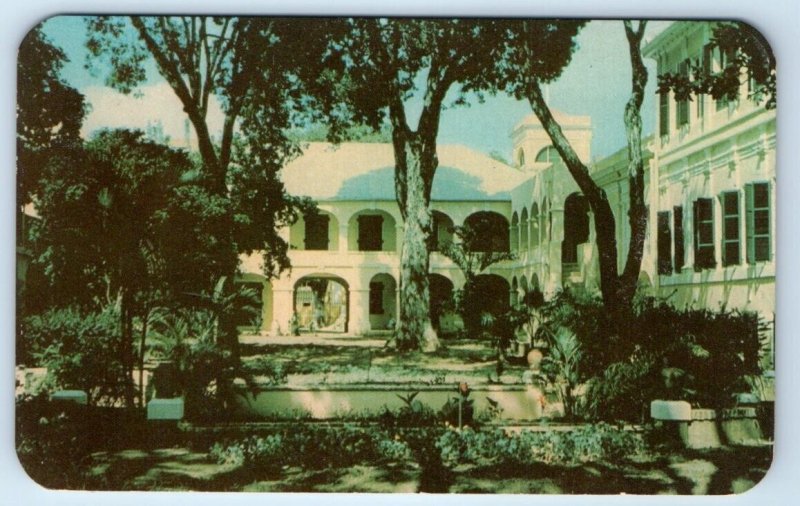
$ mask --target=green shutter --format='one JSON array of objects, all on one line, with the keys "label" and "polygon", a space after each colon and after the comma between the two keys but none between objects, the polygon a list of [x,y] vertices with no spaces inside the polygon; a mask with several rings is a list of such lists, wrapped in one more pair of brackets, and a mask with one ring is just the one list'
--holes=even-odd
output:
[{"label": "green shutter", "polygon": [[747,262],[751,264],[755,263],[755,237],[754,232],[755,228],[754,217],[754,187],[752,183],[748,183],[745,187],[746,211]]}]

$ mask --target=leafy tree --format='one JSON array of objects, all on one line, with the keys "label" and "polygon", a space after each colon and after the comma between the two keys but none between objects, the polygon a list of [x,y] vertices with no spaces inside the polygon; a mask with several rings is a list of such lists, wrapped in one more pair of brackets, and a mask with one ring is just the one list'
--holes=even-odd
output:
[{"label": "leafy tree", "polygon": [[723,60],[721,68],[716,70],[706,63],[699,61],[693,62],[691,76],[678,73],[664,73],[658,77],[658,93],[674,92],[676,100],[691,100],[691,95],[710,95],[715,99],[738,100],[744,74],[756,85],[749,92],[749,98],[758,103],[765,103],[766,109],[774,109],[776,105],[776,61],[770,46],[761,34],[749,24],[736,21],[715,23],[711,43],[719,52]]},{"label": "leafy tree", "polygon": [[[118,303],[121,335],[119,355],[128,379],[133,371],[134,319],[139,318],[145,334],[149,313],[168,293],[167,274],[171,266],[183,261],[183,250],[169,249],[174,234],[169,212],[175,201],[182,174],[190,172],[193,166],[185,153],[144,140],[141,133],[122,130],[101,132],[83,147],[72,147],[52,152],[41,178],[41,201],[38,208],[41,219],[32,233],[43,253],[37,261],[50,280],[48,291],[51,305],[78,304],[88,308]],[[132,383],[125,396],[129,404],[133,402]]]},{"label": "leafy tree", "polygon": [[[641,20],[636,27],[632,21],[623,21],[632,68],[631,93],[623,115],[627,135],[629,200],[628,224],[630,228],[630,242],[623,271],[619,272],[618,265],[615,218],[605,191],[592,179],[589,169],[579,158],[556,121],[545,101],[541,89],[542,79],[536,71],[537,66],[554,58],[567,59],[575,46],[566,44],[542,51],[540,38],[530,34],[532,21],[523,20],[508,24],[505,36],[508,42],[496,57],[499,86],[519,99],[526,99],[547,133],[569,172],[586,198],[594,215],[599,258],[600,284],[604,305],[616,322],[623,322],[630,314],[641,266],[647,221],[647,210],[644,200],[644,167],[641,142],[641,109],[648,74],[641,57],[641,42],[647,22]],[[580,24],[573,22],[554,21],[555,25],[574,34]]]},{"label": "leafy tree", "polygon": [[[173,89],[195,131],[202,165],[198,180],[206,191],[194,188],[188,196],[194,208],[184,205],[183,212],[213,213],[217,226],[205,232],[214,238],[205,244],[213,249],[207,253],[214,256],[215,270],[206,280],[209,290],[219,276],[234,276],[240,252],[263,251],[265,274],[273,275],[288,266],[287,246],[276,230],[295,219],[298,202],[287,195],[278,176],[278,170],[299,152],[285,133],[292,124],[296,109],[306,103],[302,85],[309,74],[316,75],[314,66],[327,44],[329,23],[324,20],[307,22],[300,31],[296,21],[290,19],[198,16],[166,17],[88,17],[87,45],[94,62],[109,63],[107,83],[121,92],[130,93],[146,80],[145,63],[154,61],[160,75]],[[225,119],[221,135],[217,140],[209,125],[209,104],[213,96],[221,102]],[[222,322],[226,346],[234,352],[238,349],[234,322]]]},{"label": "leafy tree", "polygon": [[[498,53],[504,53],[503,29],[504,22],[462,19],[357,19],[348,20],[348,33],[333,43],[328,72],[322,73],[319,82],[334,91],[332,101],[326,106],[333,134],[340,133],[348,122],[370,125],[377,130],[387,120],[390,125],[395,158],[395,193],[403,220],[403,247],[401,252],[400,293],[400,310],[395,342],[399,350],[417,348],[430,352],[440,345],[431,323],[429,309],[429,245],[432,228],[432,216],[429,204],[433,181],[438,164],[436,145],[440,117],[448,90],[461,88],[456,103],[466,103],[466,91],[480,91],[490,84],[486,75]],[[549,80],[557,76],[571,54],[570,50],[558,52],[560,46],[571,48],[572,32],[550,30],[556,25],[548,22],[533,22],[531,39],[540,40],[548,55],[535,70],[541,79]],[[417,123],[407,115],[406,104],[416,94],[422,97],[422,109]]]},{"label": "leafy tree", "polygon": [[51,44],[42,31],[41,26],[37,26],[29,32],[20,44],[18,60],[17,129],[17,156],[18,172],[17,203],[20,208],[31,200],[36,191],[41,166],[48,149],[80,144],[79,132],[85,112],[83,95],[63,82],[59,75],[67,59],[63,52]]}]

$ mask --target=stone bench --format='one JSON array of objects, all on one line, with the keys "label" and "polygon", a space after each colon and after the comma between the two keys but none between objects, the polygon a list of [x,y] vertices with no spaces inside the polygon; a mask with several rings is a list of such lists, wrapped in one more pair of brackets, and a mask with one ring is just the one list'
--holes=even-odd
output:
[{"label": "stone bench", "polygon": [[183,419],[184,415],[184,400],[181,396],[176,398],[154,398],[149,401],[147,405],[147,420],[171,420],[175,421]]}]

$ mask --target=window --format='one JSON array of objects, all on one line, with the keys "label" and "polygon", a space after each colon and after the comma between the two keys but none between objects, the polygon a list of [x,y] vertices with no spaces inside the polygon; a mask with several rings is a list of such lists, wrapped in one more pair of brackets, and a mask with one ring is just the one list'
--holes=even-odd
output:
[{"label": "window", "polygon": [[740,252],[740,231],[739,196],[738,192],[726,192],[721,195],[722,213],[722,266],[737,265],[741,263]]},{"label": "window", "polygon": [[305,250],[327,250],[329,245],[328,229],[330,216],[316,214],[308,214],[304,216],[305,226]]},{"label": "window", "polygon": [[[677,101],[676,120],[676,126],[679,128],[689,123],[689,98]],[[689,62],[688,60],[681,62],[678,66],[678,74],[685,77],[689,77]]]},{"label": "window", "polygon": [[359,251],[381,251],[382,247],[382,233],[383,217],[379,215],[364,215],[358,217],[358,243]]},{"label": "window", "polygon": [[694,240],[695,270],[699,271],[700,269],[712,268],[716,266],[715,257],[713,223],[713,203],[712,199],[702,198],[694,201]]},{"label": "window", "polygon": [[671,274],[672,268],[671,248],[672,244],[670,224],[670,214],[668,210],[657,214],[657,249],[658,273],[666,275]]},{"label": "window", "polygon": [[676,273],[680,273],[684,265],[685,260],[684,235],[683,214],[683,210],[682,206],[674,206],[673,211],[674,249],[674,268]]},{"label": "window", "polygon": [[[703,48],[700,65],[704,76],[711,74],[712,68],[713,51],[714,47],[713,44],[706,44]],[[705,114],[706,96],[702,93],[697,96],[697,114],[698,118],[703,118]]]},{"label": "window", "polygon": [[383,301],[383,283],[377,282],[371,282],[369,285],[369,310],[370,314],[384,314]]},{"label": "window", "polygon": [[[713,49],[715,58],[719,64],[715,70],[718,72],[722,72],[726,66],[734,59],[735,54],[733,49],[722,51],[718,47]],[[716,110],[719,111],[726,108],[730,101],[727,96],[723,96],[716,100]]]},{"label": "window", "polygon": [[539,151],[539,152],[536,156],[535,160],[537,163],[541,163],[545,162],[554,163],[560,160],[560,156],[557,150],[554,146],[548,146]]},{"label": "window", "polygon": [[669,93],[665,91],[659,95],[659,133],[661,137],[667,136],[669,133],[669,111],[670,107],[669,100]]},{"label": "window", "polygon": [[746,196],[746,205],[747,255],[748,263],[767,261],[771,260],[770,190],[768,182],[747,184],[745,188]]}]

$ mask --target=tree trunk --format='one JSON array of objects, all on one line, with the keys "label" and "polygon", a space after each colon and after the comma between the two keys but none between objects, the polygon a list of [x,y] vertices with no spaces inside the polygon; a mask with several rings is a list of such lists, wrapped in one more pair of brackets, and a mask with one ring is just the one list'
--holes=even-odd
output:
[{"label": "tree trunk", "polygon": [[398,201],[404,221],[400,261],[400,311],[396,335],[397,349],[405,350],[418,348],[424,352],[433,352],[439,348],[439,341],[430,317],[429,266],[429,244],[432,228],[432,214],[429,207],[433,174],[438,163],[434,151],[432,156],[420,142],[406,141],[402,149],[403,159],[397,160],[396,185]]},{"label": "tree trunk", "polygon": [[528,88],[527,97],[533,110],[565,164],[568,170],[591,207],[595,220],[596,239],[599,256],[600,288],[604,304],[609,309],[617,307],[619,291],[618,261],[616,235],[615,218],[606,194],[591,177],[589,170],[580,159],[570,144],[545,102],[538,84],[534,80]]},{"label": "tree trunk", "polygon": [[142,331],[141,331],[138,361],[138,366],[139,372],[138,376],[140,401],[140,407],[144,408],[146,404],[146,394],[144,384],[144,361],[147,335],[150,312],[150,308],[146,307],[143,312],[142,319]]}]

